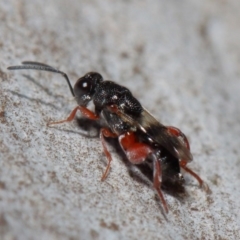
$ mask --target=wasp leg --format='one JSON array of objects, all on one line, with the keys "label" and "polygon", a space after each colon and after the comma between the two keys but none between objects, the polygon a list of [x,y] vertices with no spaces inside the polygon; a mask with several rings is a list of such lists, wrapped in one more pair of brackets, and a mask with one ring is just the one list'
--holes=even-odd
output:
[{"label": "wasp leg", "polygon": [[188,150],[190,150],[190,145],[188,140],[185,134],[181,132],[182,131],[178,129],[178,128],[170,126],[167,126],[167,128],[169,132],[177,137],[181,137],[185,144]]},{"label": "wasp leg", "polygon": [[[191,175],[198,181],[201,188],[205,188],[203,189],[208,193],[212,192],[211,191],[207,184],[202,180],[200,176],[186,166],[188,162],[182,159],[180,159],[180,167],[190,174]],[[168,131],[172,133],[174,135],[182,138],[187,148],[190,150],[190,146],[187,138],[179,129],[171,126],[168,126]]]},{"label": "wasp leg", "polygon": [[144,143],[138,142],[134,132],[127,132],[119,136],[119,142],[129,161],[134,164],[139,164],[146,160],[147,155],[152,152],[152,150],[150,146]]},{"label": "wasp leg", "polygon": [[180,167],[190,174],[191,175],[199,182],[200,188],[203,188],[207,193],[211,193],[211,191],[209,187],[201,178],[201,177],[192,170],[186,166],[186,162],[184,160],[180,160]]},{"label": "wasp leg", "polygon": [[128,132],[119,136],[119,142],[126,155],[127,156],[129,161],[133,164],[139,164],[145,161],[148,157],[152,159],[153,161],[153,185],[157,192],[166,212],[167,213],[168,213],[168,209],[167,204],[161,190],[161,187],[162,175],[160,163],[157,158],[152,149],[150,146],[144,143],[138,142],[134,132]]},{"label": "wasp leg", "polygon": [[106,141],[105,141],[104,137],[108,137],[115,138],[117,137],[117,135],[109,130],[110,129],[104,128],[102,128],[100,132],[100,137],[102,144],[104,152],[107,158],[108,162],[106,169],[103,175],[102,176],[101,181],[104,181],[106,178],[109,172],[112,159],[111,155],[108,150],[106,145]]},{"label": "wasp leg", "polygon": [[168,209],[166,201],[161,190],[162,175],[161,166],[159,161],[154,153],[153,153],[149,156],[152,158],[153,162],[153,183],[154,187],[156,190],[161,201],[166,212],[167,213],[168,213]]},{"label": "wasp leg", "polygon": [[92,120],[96,120],[99,119],[99,116],[97,115],[96,114],[85,107],[81,106],[76,106],[78,107],[75,107],[68,117],[66,119],[54,122],[49,122],[47,125],[47,126],[56,124],[60,124],[65,122],[69,122],[73,120],[78,110],[86,117]]}]

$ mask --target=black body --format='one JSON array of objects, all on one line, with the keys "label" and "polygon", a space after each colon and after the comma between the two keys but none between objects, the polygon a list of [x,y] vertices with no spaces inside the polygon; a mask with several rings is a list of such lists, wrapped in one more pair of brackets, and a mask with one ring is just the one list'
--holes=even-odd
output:
[{"label": "black body", "polygon": [[[112,111],[107,110],[107,106],[111,105],[111,104],[119,106],[123,109],[124,112],[136,118],[140,118],[143,111],[143,108],[137,99],[133,97],[131,92],[126,88],[115,83],[110,81],[104,81],[97,84],[95,93],[92,96],[92,100],[95,106],[95,112],[99,114],[102,113],[107,125],[111,130],[118,135],[120,135],[128,131],[132,131],[136,132],[140,142],[146,143],[150,145],[154,148],[154,153],[157,157],[161,164],[162,172],[162,180],[163,186],[173,185],[182,185],[184,181],[183,177],[180,171],[179,159],[174,156],[166,149],[156,142],[151,139],[151,132],[146,131],[147,133],[143,132],[134,125],[124,120],[116,114],[111,112]],[[151,126],[151,130],[155,135],[160,134],[158,125]],[[152,170],[152,163],[148,161],[143,165],[147,163]]]},{"label": "black body", "polygon": [[[161,165],[162,175],[162,182],[168,182],[172,184],[182,184],[183,178],[180,172],[180,168],[179,159],[186,159],[187,161],[191,161],[192,157],[190,152],[178,137],[170,135],[166,132],[166,127],[160,123],[150,114],[144,109],[140,103],[132,94],[128,89],[111,81],[104,81],[101,75],[95,72],[90,72],[79,78],[73,89],[66,74],[48,65],[36,62],[26,61],[20,66],[14,66],[7,68],[11,70],[30,69],[54,72],[62,75],[66,80],[72,94],[75,98],[79,106],[83,106],[86,107],[89,102],[93,101],[95,108],[95,114],[98,116],[102,115],[111,131],[119,136],[120,135],[128,131],[136,132],[139,141],[150,145],[154,149],[153,153]],[[109,108],[112,104],[118,107],[118,113],[112,112]]]}]

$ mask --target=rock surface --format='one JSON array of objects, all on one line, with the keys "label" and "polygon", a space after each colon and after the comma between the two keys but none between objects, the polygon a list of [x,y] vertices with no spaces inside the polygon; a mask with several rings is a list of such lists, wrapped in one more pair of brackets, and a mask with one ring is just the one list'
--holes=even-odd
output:
[{"label": "rock surface", "polygon": [[[180,1],[96,1],[40,1],[9,0],[0,2],[0,160],[0,239],[240,239],[240,191],[240,137],[240,83],[239,79],[240,39],[240,0],[221,1],[217,0],[205,1],[184,0]],[[169,207],[169,214],[165,217],[156,194],[149,185],[136,181],[136,177],[131,177],[121,154],[116,151],[113,145],[109,145],[114,159],[110,174],[104,183],[100,181],[106,162],[100,142],[94,131],[90,131],[91,137],[86,137],[88,128],[82,119],[78,121],[86,128],[80,128],[76,122],[61,125],[50,128],[46,126],[47,121],[64,119],[76,105],[63,78],[56,74],[31,71],[8,72],[6,68],[11,65],[20,64],[24,59],[44,62],[60,69],[68,74],[73,84],[77,78],[89,71],[99,71],[106,79],[110,79],[128,87],[147,109],[165,124],[179,127],[189,137],[194,160],[189,166],[198,173],[210,186],[213,194],[209,195],[199,188],[195,180],[186,175],[186,189],[188,196],[182,202],[170,195],[165,194]]]}]

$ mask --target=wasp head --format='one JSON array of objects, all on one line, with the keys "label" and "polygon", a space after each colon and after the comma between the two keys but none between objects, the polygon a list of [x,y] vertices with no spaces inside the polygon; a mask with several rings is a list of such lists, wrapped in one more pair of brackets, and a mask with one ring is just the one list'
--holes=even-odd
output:
[{"label": "wasp head", "polygon": [[91,101],[93,96],[95,93],[96,88],[101,81],[103,81],[103,79],[101,75],[99,73],[95,72],[90,72],[86,74],[83,77],[79,78],[74,86],[74,90],[73,88],[74,93],[77,103],[81,106],[85,106]]}]

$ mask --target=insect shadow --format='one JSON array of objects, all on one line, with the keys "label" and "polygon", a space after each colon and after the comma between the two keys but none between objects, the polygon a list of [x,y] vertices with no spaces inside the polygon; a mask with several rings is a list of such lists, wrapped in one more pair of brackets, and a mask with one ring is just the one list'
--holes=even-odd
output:
[{"label": "insect shadow", "polygon": [[[153,168],[145,163],[138,164],[138,165],[130,163],[127,157],[121,147],[119,143],[117,138],[106,138],[106,141],[111,148],[114,149],[117,154],[126,167],[129,175],[133,180],[138,182],[152,189],[153,179]],[[161,187],[165,192],[179,200],[182,204],[188,195],[188,194],[184,186],[180,184],[173,183],[168,181],[163,182]],[[76,119],[78,127],[82,129],[87,132],[92,132],[94,128],[95,136],[91,135],[86,135],[86,137],[99,137],[100,130],[103,126],[104,123],[100,123],[94,120],[83,118],[78,118]],[[159,208],[162,209],[161,204],[156,194],[156,201],[159,202]],[[102,162],[105,162],[104,158]],[[114,169],[114,162],[113,167]]]},{"label": "insect shadow", "polygon": [[[153,177],[153,172],[152,167],[144,163],[137,165],[130,163],[127,157],[120,146],[117,138],[106,138],[106,142],[108,143],[109,148],[114,149],[117,154],[126,167],[129,175],[133,180],[138,182],[152,189]],[[105,125],[103,121],[97,121],[85,118],[77,117],[75,119],[75,125],[79,128],[85,132],[77,133],[83,135],[88,138],[98,138],[100,133],[101,128]],[[183,185],[178,184],[174,184],[168,181],[162,183],[162,189],[170,195],[176,198],[182,203],[184,199],[187,195],[188,196],[186,191]],[[59,129],[59,131],[63,131],[76,133],[77,132],[69,130],[63,129]],[[101,162],[106,163],[105,158],[103,158]],[[159,200],[156,194],[156,201],[160,201]],[[159,208],[161,208],[161,203],[159,202]],[[112,167],[114,169],[114,162]],[[53,127],[56,128],[58,127]],[[107,176],[110,177],[112,176]]]},{"label": "insect shadow", "polygon": [[[53,128],[60,131],[64,131],[70,133],[80,134],[84,136],[85,137],[94,138],[99,136],[99,134],[101,126],[97,121],[91,120],[89,119],[76,117],[76,122],[77,126],[84,132],[80,132],[67,129],[59,129],[59,127],[51,127]],[[41,84],[32,77],[29,76],[25,74],[22,75],[26,78],[25,79],[29,81],[35,85],[43,91],[49,96],[55,98],[59,103],[60,101],[60,105],[66,105],[66,102],[64,101],[64,97],[58,94],[56,94],[52,93],[49,89]],[[18,92],[11,90],[6,90],[9,92],[14,95],[28,100],[32,102],[36,102],[54,109],[59,111],[63,108],[57,106],[57,105],[50,103],[38,98],[35,98],[29,97]]]},{"label": "insect shadow", "polygon": [[[55,110],[59,110],[62,109],[54,104],[50,103],[49,103],[41,99],[37,98],[28,97],[28,96],[22,94],[15,91],[10,90],[6,90],[16,96],[29,100],[33,102],[36,102],[46,106],[48,106],[55,109]],[[60,95],[53,94],[51,91],[42,85],[33,78],[27,75],[23,74],[23,75],[25,78],[27,80],[31,82],[36,85],[36,86],[42,90],[48,95],[55,98],[58,98],[62,104],[64,104],[63,99],[62,102],[59,98]],[[64,99],[63,97],[61,98]]]},{"label": "insect shadow", "polygon": [[[106,138],[106,142],[108,143],[108,148],[114,149],[118,156],[120,160],[125,166],[127,170],[130,177],[135,181],[148,187],[148,188],[152,188],[153,180],[153,171],[151,167],[144,163],[137,165],[131,164],[122,149],[119,143],[117,138]],[[88,135],[84,134],[85,137],[90,138],[98,138],[100,133],[101,128],[104,126],[104,122],[92,120],[85,118],[75,117],[75,123],[79,128],[85,132],[92,133]],[[174,197],[183,204],[185,197],[188,196],[185,190],[184,186],[180,185],[173,184],[169,182],[163,182],[162,188],[165,192]],[[163,214],[165,220],[168,220],[163,210],[157,194],[156,194],[154,198],[156,202],[158,207]],[[101,163],[106,164],[105,158],[101,158]],[[114,168],[114,161],[111,167]],[[108,177],[111,178],[111,172]],[[67,129],[62,131],[68,131]],[[94,135],[92,134],[94,131]],[[79,134],[83,135],[82,133]]]}]

